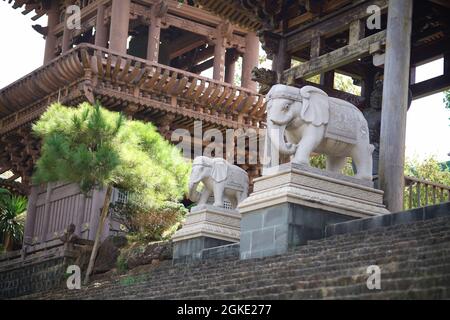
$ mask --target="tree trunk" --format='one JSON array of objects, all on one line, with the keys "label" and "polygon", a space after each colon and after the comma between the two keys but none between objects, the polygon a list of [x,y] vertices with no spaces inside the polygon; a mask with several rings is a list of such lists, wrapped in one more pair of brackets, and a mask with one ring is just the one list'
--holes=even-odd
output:
[{"label": "tree trunk", "polygon": [[107,190],[105,197],[101,215],[97,230],[93,248],[90,259],[86,274],[84,281],[84,285],[87,285],[89,282],[89,278],[93,270],[100,243],[100,241],[105,222],[109,211],[110,201],[113,189],[112,185],[108,185]]},{"label": "tree trunk", "polygon": [[9,232],[5,232],[4,237],[4,248],[5,252],[9,252],[13,251],[14,242],[12,237],[10,233]]}]

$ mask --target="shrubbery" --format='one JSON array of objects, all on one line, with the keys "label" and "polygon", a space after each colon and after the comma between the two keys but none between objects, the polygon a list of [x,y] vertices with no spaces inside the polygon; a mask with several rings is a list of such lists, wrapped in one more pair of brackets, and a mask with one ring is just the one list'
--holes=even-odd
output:
[{"label": "shrubbery", "polygon": [[126,203],[117,203],[113,205],[113,211],[115,215],[121,222],[129,233],[129,237],[133,240],[144,242],[160,241],[170,238],[178,228],[188,210],[180,203],[168,201],[161,205],[155,206],[149,201],[138,196],[131,196]]}]

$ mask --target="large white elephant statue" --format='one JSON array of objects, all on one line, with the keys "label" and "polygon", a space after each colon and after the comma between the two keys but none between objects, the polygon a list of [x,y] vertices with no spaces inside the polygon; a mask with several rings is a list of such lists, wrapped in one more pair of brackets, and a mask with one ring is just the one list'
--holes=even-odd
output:
[{"label": "large white elephant statue", "polygon": [[[236,209],[240,202],[246,199],[248,195],[249,181],[247,172],[237,166],[232,165],[222,158],[210,158],[202,156],[194,159],[189,184],[189,199],[199,205],[206,204],[210,196],[214,195],[214,207],[224,207],[224,197],[231,202],[232,209]],[[201,181],[204,184],[201,193],[196,190]]]},{"label": "large white elephant statue", "polygon": [[274,85],[267,96],[267,123],[268,137],[274,148],[279,154],[293,157],[292,162],[300,164],[309,164],[311,152],[327,155],[327,170],[333,172],[341,172],[346,163],[346,157],[352,157],[357,170],[356,178],[367,180],[372,180],[372,154],[375,148],[370,144],[368,124],[361,111],[353,105],[341,99],[331,98],[323,91],[315,87],[309,86],[299,88],[283,85]]}]

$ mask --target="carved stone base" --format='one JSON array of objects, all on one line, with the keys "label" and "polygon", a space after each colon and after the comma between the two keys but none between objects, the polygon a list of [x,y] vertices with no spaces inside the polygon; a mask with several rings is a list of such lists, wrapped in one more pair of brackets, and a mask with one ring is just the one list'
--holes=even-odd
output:
[{"label": "carved stone base", "polygon": [[215,207],[208,205],[194,207],[186,217],[186,220],[181,229],[177,231],[173,237],[174,249],[173,258],[175,263],[193,260],[201,257],[201,250],[229,244],[239,242],[240,236],[240,228],[241,216],[239,212],[235,210],[225,209]]},{"label": "carved stone base", "polygon": [[284,165],[279,167],[277,171],[266,172],[266,176],[255,180],[254,191],[247,199],[240,204],[239,210],[242,215],[240,249],[241,259],[257,258],[285,253],[291,247],[305,244],[310,240],[323,238],[326,226],[355,219],[385,214],[389,213],[382,204],[383,192],[369,187],[367,182],[352,178],[334,174],[324,172],[320,170],[296,165]]},{"label": "carved stone base", "polygon": [[275,168],[265,169],[263,178],[255,179],[254,192],[238,207],[241,214],[261,208],[289,202],[358,218],[362,218],[389,213],[383,204],[383,191],[374,189],[372,182],[322,170],[303,165],[291,164],[285,164]]}]

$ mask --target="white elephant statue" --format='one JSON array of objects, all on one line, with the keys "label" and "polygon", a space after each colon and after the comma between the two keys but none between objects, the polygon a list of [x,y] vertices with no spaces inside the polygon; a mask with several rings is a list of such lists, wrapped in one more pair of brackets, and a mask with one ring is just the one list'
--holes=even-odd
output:
[{"label": "white elephant statue", "polygon": [[367,180],[372,180],[372,154],[375,148],[370,143],[368,124],[361,111],[353,105],[341,99],[331,98],[323,91],[315,87],[309,86],[299,88],[283,85],[274,85],[267,96],[267,122],[268,138],[273,147],[280,155],[293,156],[292,163],[309,165],[310,155],[314,152],[327,155],[327,170],[333,172],[341,172],[346,163],[346,157],[352,157],[357,170],[356,178]]},{"label": "white elephant statue", "polygon": [[[232,165],[222,158],[210,158],[202,156],[194,159],[189,185],[189,199],[199,205],[205,205],[211,195],[214,195],[214,202],[213,206],[218,207],[224,207],[224,197],[231,203],[232,209],[236,209],[239,204],[248,197],[249,180],[247,172],[237,166]],[[201,193],[196,190],[201,181],[204,184]]]}]

